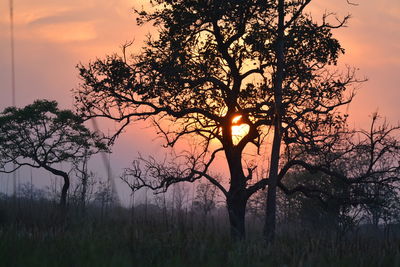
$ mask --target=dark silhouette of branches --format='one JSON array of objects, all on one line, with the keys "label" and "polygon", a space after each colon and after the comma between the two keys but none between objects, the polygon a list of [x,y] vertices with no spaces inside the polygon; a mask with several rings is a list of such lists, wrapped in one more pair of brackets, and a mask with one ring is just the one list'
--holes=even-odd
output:
[{"label": "dark silhouette of branches", "polygon": [[[344,131],[342,129],[330,135],[330,140],[324,139],[318,144],[313,143],[308,146],[287,146],[287,160],[280,172],[278,186],[287,194],[292,194],[300,192],[309,197],[318,198],[322,204],[333,199],[347,205],[384,205],[384,193],[394,192],[400,180],[400,142],[398,138],[400,130],[400,126],[390,126],[385,120],[380,124],[378,114],[373,114],[369,131],[363,130]],[[300,184],[290,188],[285,183],[285,175],[290,169],[300,171],[324,174],[327,179],[341,183],[341,187],[350,193],[344,197],[336,195],[329,188],[321,188],[304,184]]]},{"label": "dark silhouette of branches", "polygon": [[[312,143],[313,133],[324,127],[338,127],[345,122],[345,117],[337,112],[338,108],[351,102],[357,85],[362,81],[356,77],[355,70],[349,67],[341,72],[333,68],[344,50],[331,33],[334,29],[346,26],[349,16],[339,19],[328,13],[323,16],[322,22],[318,24],[304,10],[311,0],[292,1],[228,0],[197,1],[177,0],[154,0],[152,11],[137,10],[138,24],[151,23],[157,26],[158,32],[156,39],[149,37],[141,53],[132,57],[113,55],[78,67],[83,82],[75,92],[77,110],[86,119],[94,117],[105,117],[121,123],[111,142],[115,139],[127,125],[139,120],[150,120],[156,128],[159,135],[165,138],[167,146],[173,146],[184,137],[194,138],[199,141],[198,151],[192,156],[185,155],[181,165],[173,160],[160,163],[153,158],[135,161],[130,169],[126,170],[123,179],[135,190],[144,187],[164,191],[173,183],[185,181],[192,182],[201,178],[205,178],[219,188],[226,196],[231,225],[232,237],[240,239],[244,237],[244,221],[246,202],[251,195],[268,186],[271,205],[266,229],[273,234],[275,227],[274,195],[276,191],[281,143],[300,144]],[[252,169],[247,174],[242,162],[244,150],[251,145],[259,148],[269,133],[274,133],[269,177],[254,181]],[[214,139],[221,146],[217,149],[225,154],[229,170],[229,188],[225,188],[210,175],[208,165],[213,163],[210,143]],[[248,132],[235,143],[232,131],[233,120],[240,115],[242,123],[248,125]],[[335,23],[330,22],[332,16]]]},{"label": "dark silhouette of branches", "polygon": [[[147,159],[140,157],[132,163],[132,168],[126,168],[121,178],[134,191],[146,187],[160,193],[164,192],[173,184],[180,182],[193,182],[202,178],[206,179],[220,190],[225,195],[229,194],[219,180],[208,173],[208,169],[213,162],[217,153],[223,150],[222,149],[218,149],[213,152],[208,160],[205,160],[206,156],[205,153],[195,157],[192,153],[188,152],[174,157],[167,162],[166,159],[161,162],[152,157]],[[132,182],[131,178],[134,178]]]},{"label": "dark silhouette of branches", "polygon": [[81,158],[87,157],[100,151],[106,151],[107,148],[103,141],[101,136],[92,132],[84,126],[81,118],[68,110],[60,110],[56,101],[38,100],[33,103],[22,108],[10,107],[5,109],[0,115],[0,172],[11,173],[24,166],[28,166],[34,168],[42,168],[64,179],[60,202],[61,206],[65,207],[70,180],[68,173],[60,169],[57,164],[68,161],[72,161]]}]

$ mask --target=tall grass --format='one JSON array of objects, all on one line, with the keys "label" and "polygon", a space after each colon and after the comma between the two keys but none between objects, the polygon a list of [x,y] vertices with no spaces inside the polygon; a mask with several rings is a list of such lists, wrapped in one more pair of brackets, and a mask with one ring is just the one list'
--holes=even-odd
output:
[{"label": "tall grass", "polygon": [[0,266],[353,266],[400,266],[400,239],[394,232],[374,231],[360,229],[344,236],[339,236],[334,232],[305,230],[300,227],[280,228],[276,242],[272,245],[266,246],[256,229],[249,228],[250,234],[245,242],[234,243],[230,240],[227,222],[223,217],[205,218],[191,212],[174,212],[174,217],[163,218],[162,214],[152,209],[142,210],[138,208],[134,211],[118,207],[108,209],[106,214],[100,212],[98,207],[89,206],[85,214],[76,207],[71,207],[67,217],[62,220],[57,219],[57,206],[47,201],[18,201],[18,205],[9,200],[0,202]]}]

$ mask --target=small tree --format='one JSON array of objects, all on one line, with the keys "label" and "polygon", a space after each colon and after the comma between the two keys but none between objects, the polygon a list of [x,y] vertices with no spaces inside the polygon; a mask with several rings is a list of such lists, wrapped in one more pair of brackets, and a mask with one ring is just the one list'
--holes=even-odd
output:
[{"label": "small tree", "polygon": [[217,189],[213,184],[207,183],[201,183],[196,186],[196,194],[193,205],[193,208],[200,211],[204,216],[205,219],[209,213],[214,209],[216,208],[216,203],[218,195]]},{"label": "small tree", "polygon": [[[98,180],[94,172],[88,170],[88,165],[89,155],[85,154],[82,158],[77,159],[73,161],[73,170],[77,179],[77,184],[76,182],[73,189],[72,189],[74,201],[78,204],[84,212],[87,204],[92,200],[93,200],[94,190],[98,182]],[[70,198],[71,200],[71,195]]]},{"label": "small tree", "polygon": [[101,150],[106,151],[106,146],[98,134],[92,132],[83,125],[82,119],[69,110],[60,110],[56,101],[38,100],[32,104],[28,105],[23,108],[10,107],[5,109],[0,115],[0,172],[11,173],[24,166],[28,166],[34,168],[42,168],[54,174],[63,178],[64,182],[61,193],[60,202],[61,207],[65,208],[70,181],[68,173],[60,169],[57,165],[63,162],[67,162],[99,152]]},{"label": "small tree", "polygon": [[106,214],[110,207],[112,207],[113,203],[116,201],[115,196],[113,192],[112,185],[109,180],[105,181],[100,181],[98,185],[97,190],[94,194],[94,200],[98,203],[100,204],[101,210],[101,217],[104,218]]}]

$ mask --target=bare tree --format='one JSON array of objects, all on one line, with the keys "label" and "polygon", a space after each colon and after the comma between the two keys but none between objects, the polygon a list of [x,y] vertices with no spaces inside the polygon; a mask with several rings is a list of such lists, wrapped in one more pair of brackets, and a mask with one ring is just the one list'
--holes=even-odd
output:
[{"label": "bare tree", "polygon": [[184,184],[176,184],[173,186],[172,199],[172,208],[178,212],[179,213],[181,213],[183,210],[185,204],[187,204],[185,202],[187,198],[187,193],[183,185]]},{"label": "bare tree", "polygon": [[[360,207],[365,207],[367,211],[371,213],[374,223],[377,224],[385,209],[389,208],[398,191],[400,176],[400,142],[399,138],[400,126],[391,126],[385,121],[380,124],[378,114],[373,114],[369,130],[356,130],[352,131],[339,128],[318,143],[310,143],[299,146],[293,144],[286,146],[286,161],[278,176],[278,186],[287,194],[301,193],[307,197],[314,198],[327,208],[333,203],[339,208]],[[290,173],[290,168],[296,172],[301,172],[305,170],[318,175],[319,179],[299,179],[295,181],[286,179],[285,174]]]},{"label": "bare tree", "polygon": [[74,160],[73,163],[73,170],[77,179],[77,182],[72,190],[74,199],[79,205],[82,209],[84,211],[88,202],[89,202],[94,198],[95,188],[98,182],[95,175],[92,171],[88,170],[88,165],[89,155],[85,154],[82,158]]},{"label": "bare tree", "polygon": [[198,209],[204,215],[205,219],[211,211],[216,208],[216,203],[218,195],[218,190],[213,184],[207,183],[199,183],[196,187],[196,194],[193,205],[195,209]]},{"label": "bare tree", "polygon": [[96,201],[100,204],[101,210],[101,218],[104,218],[107,212],[115,201],[115,196],[113,193],[112,185],[111,185],[110,181],[100,181],[97,190],[94,194],[94,200]]}]

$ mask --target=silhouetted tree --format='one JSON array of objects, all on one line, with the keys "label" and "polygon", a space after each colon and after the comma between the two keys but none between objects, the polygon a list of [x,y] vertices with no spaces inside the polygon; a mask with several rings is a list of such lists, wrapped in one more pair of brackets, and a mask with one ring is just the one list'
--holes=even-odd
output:
[{"label": "silhouetted tree", "polygon": [[[300,184],[310,190],[313,190],[314,195],[305,195],[300,192],[296,192],[296,194],[287,195],[283,194],[279,200],[279,210],[282,215],[281,219],[283,222],[302,230],[321,231],[334,230],[338,233],[345,233],[358,223],[361,217],[359,212],[355,212],[361,210],[360,206],[350,202],[360,197],[352,193],[352,188],[347,184],[337,179],[333,179],[322,173],[310,173],[300,169],[297,173],[293,173],[285,178],[285,182],[286,186],[294,187]],[[315,193],[320,191],[320,195]],[[323,196],[321,192],[324,192]]]},{"label": "silhouetted tree", "polygon": [[[135,190],[146,187],[156,190],[165,190],[173,183],[184,181],[192,182],[201,178],[207,179],[219,189],[226,198],[232,237],[242,239],[245,235],[245,210],[247,201],[252,194],[268,186],[267,216],[265,231],[272,238],[275,231],[276,193],[282,139],[288,142],[313,142],[309,135],[325,125],[333,126],[343,124],[344,118],[335,112],[336,108],[351,102],[353,92],[346,93],[346,89],[357,82],[352,68],[341,73],[328,67],[336,64],[339,56],[344,50],[333,36],[331,30],[342,26],[347,22],[348,16],[333,25],[328,22],[330,15],[324,15],[319,24],[303,11],[311,0],[272,1],[248,0],[202,0],[198,1],[180,0],[154,0],[152,11],[137,11],[139,25],[152,21],[158,28],[157,38],[149,38],[143,51],[129,60],[125,55],[121,57],[114,55],[78,68],[84,84],[76,91],[77,109],[86,117],[104,117],[123,123],[115,137],[132,121],[151,119],[159,134],[165,137],[168,146],[174,146],[179,139],[186,136],[194,136],[199,140],[198,153],[184,156],[184,160],[173,159],[169,162],[160,163],[153,159],[134,163],[132,168],[126,171],[125,176],[133,176],[135,180],[130,187]],[[259,148],[269,133],[274,134],[268,177],[256,180],[253,175],[256,169],[243,167],[243,151],[251,145]],[[229,168],[229,189],[215,179],[209,170],[218,152],[225,155]],[[246,124],[249,131],[236,141],[231,127],[235,124]],[[210,144],[211,140],[218,140],[219,147]]]},{"label": "silhouetted tree", "polygon": [[218,194],[217,189],[213,184],[207,183],[201,183],[196,186],[196,194],[193,205],[194,206],[193,208],[201,212],[204,216],[206,218],[209,213],[214,209],[216,208],[216,202]]},{"label": "silhouetted tree", "polygon": [[[337,215],[345,209],[353,207],[361,207],[372,215],[373,220],[375,225],[391,209],[395,213],[393,203],[398,197],[398,193],[400,177],[400,142],[399,138],[400,126],[391,126],[385,121],[379,124],[379,118],[378,114],[373,114],[370,130],[348,130],[342,128],[335,134],[330,134],[319,143],[295,144],[288,144],[285,148],[286,163],[278,175],[278,186],[287,194],[301,193],[307,197],[317,199],[320,204],[331,213],[336,209]],[[304,174],[305,169],[315,175]],[[291,174],[290,179],[284,178],[287,173]],[[293,180],[293,175],[299,177]],[[298,173],[304,173],[300,177]]]},{"label": "silhouetted tree", "polygon": [[19,186],[18,194],[18,198],[23,199],[25,199],[31,201],[45,199],[48,197],[45,190],[37,188],[31,183],[25,183]]},{"label": "silhouetted tree", "polygon": [[113,193],[112,185],[109,180],[107,181],[100,181],[98,185],[97,190],[94,194],[94,200],[100,204],[101,210],[101,217],[102,219],[106,217],[106,214],[115,201],[116,201],[115,196]]},{"label": "silhouetted tree", "polygon": [[254,222],[257,220],[264,221],[265,217],[266,199],[267,196],[265,191],[261,190],[252,195],[252,196],[249,200],[247,206],[247,210],[249,213],[253,218]]},{"label": "silhouetted tree", "polygon": [[364,189],[364,193],[370,195],[373,201],[366,202],[363,206],[363,210],[365,210],[366,214],[365,218],[372,224],[377,228],[381,222],[386,224],[395,221],[400,215],[400,196],[398,190],[400,185],[391,183],[387,184],[374,183]]},{"label": "silhouetted tree", "polygon": [[42,168],[54,174],[63,178],[64,182],[61,193],[60,204],[64,209],[66,205],[67,195],[70,184],[68,173],[60,169],[57,164],[65,162],[96,153],[100,150],[106,150],[107,148],[98,134],[92,132],[83,125],[82,119],[69,110],[60,110],[56,101],[38,100],[33,103],[22,108],[10,107],[5,109],[0,115],[0,172],[11,173],[24,166],[28,166],[34,168]]},{"label": "silhouetted tree", "polygon": [[86,204],[92,200],[94,192],[95,187],[98,182],[95,175],[92,171],[88,170],[88,165],[89,155],[84,153],[83,157],[75,159],[73,162],[73,171],[77,179],[77,182],[71,191],[73,192],[72,197],[70,194],[70,200],[73,196],[75,202],[79,205],[83,212],[84,212],[86,208]]}]

